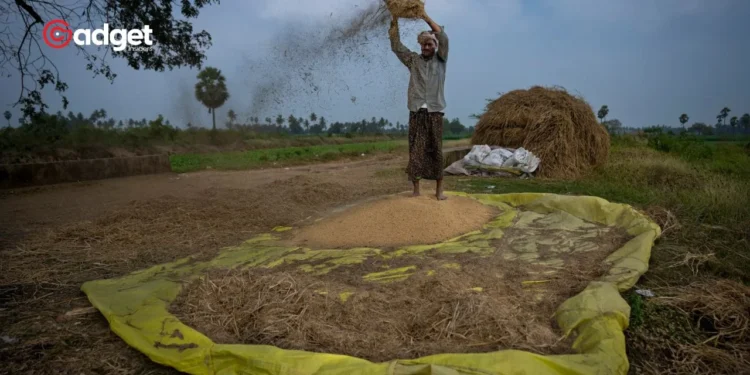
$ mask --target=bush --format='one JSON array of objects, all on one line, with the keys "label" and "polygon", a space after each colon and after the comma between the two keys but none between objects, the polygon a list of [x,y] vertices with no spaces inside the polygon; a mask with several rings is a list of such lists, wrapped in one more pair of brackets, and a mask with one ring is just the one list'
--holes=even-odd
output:
[{"label": "bush", "polygon": [[673,153],[678,155],[688,160],[710,159],[713,155],[713,149],[698,138],[684,133],[678,136],[674,136],[661,133],[656,133],[648,138],[648,146],[662,152]]},{"label": "bush", "polygon": [[634,147],[643,145],[645,143],[646,139],[642,137],[636,135],[628,134],[622,135],[613,135],[610,137],[612,146],[625,147]]}]

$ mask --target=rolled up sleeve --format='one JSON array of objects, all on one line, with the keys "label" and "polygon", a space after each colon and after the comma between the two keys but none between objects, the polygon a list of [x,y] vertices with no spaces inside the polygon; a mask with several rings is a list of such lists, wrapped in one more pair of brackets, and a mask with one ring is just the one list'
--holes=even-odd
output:
[{"label": "rolled up sleeve", "polygon": [[416,53],[410,50],[401,42],[400,37],[398,26],[390,27],[389,34],[391,44],[391,48],[398,58],[405,66],[410,67],[414,56]]},{"label": "rolled up sleeve", "polygon": [[448,36],[445,31],[445,27],[441,25],[441,32],[435,34],[439,44],[437,54],[443,61],[447,62],[449,51],[449,40]]}]

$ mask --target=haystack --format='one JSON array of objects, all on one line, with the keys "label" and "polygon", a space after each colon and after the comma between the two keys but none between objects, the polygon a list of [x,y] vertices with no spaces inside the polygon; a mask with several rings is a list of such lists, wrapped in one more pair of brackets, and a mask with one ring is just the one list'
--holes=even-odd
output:
[{"label": "haystack", "polygon": [[610,140],[606,129],[598,123],[592,107],[582,98],[571,95],[564,88],[535,86],[527,90],[514,90],[489,103],[484,113],[477,124],[471,143],[515,148],[522,147],[533,153],[542,160],[536,176],[555,178],[575,178],[585,173],[594,167],[606,163],[609,155]]},{"label": "haystack", "polygon": [[389,11],[394,17],[411,19],[422,18],[425,11],[424,6],[424,0],[384,0]]}]

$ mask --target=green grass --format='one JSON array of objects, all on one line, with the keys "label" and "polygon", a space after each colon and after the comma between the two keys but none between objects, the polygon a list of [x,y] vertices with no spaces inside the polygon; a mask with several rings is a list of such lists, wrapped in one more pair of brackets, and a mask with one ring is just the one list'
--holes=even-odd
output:
[{"label": "green grass", "polygon": [[701,137],[704,141],[709,142],[716,142],[735,143],[742,144],[750,142],[750,135],[740,134],[735,135],[723,135],[705,136]]},{"label": "green grass", "polygon": [[644,298],[640,295],[636,293],[631,291],[624,296],[626,300],[631,307],[630,323],[630,327],[637,327],[642,325],[645,319],[644,312]]},{"label": "green grass", "polygon": [[470,139],[472,136],[472,134],[464,133],[466,134],[447,134],[443,135],[442,139],[445,140],[453,140]]},{"label": "green grass", "polygon": [[648,145],[653,149],[671,154],[696,166],[719,174],[741,178],[750,178],[750,154],[743,144],[729,141],[715,141],[707,142],[704,138],[692,136],[671,136],[662,134],[648,138]]},{"label": "green grass", "polygon": [[310,162],[328,161],[365,154],[392,152],[406,147],[406,141],[381,141],[383,142],[359,143],[332,145],[324,145],[301,147],[291,147],[264,149],[240,152],[227,152],[203,154],[177,154],[169,156],[173,172],[182,173],[207,169],[224,170],[235,170],[256,168],[267,166],[289,165]]}]

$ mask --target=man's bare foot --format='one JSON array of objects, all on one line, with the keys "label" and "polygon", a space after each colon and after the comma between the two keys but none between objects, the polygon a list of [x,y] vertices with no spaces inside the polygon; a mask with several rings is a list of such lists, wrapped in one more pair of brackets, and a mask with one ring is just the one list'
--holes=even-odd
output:
[{"label": "man's bare foot", "polygon": [[436,192],[436,196],[437,200],[446,200],[447,198],[443,193],[443,191],[442,178],[437,180]]}]

